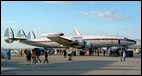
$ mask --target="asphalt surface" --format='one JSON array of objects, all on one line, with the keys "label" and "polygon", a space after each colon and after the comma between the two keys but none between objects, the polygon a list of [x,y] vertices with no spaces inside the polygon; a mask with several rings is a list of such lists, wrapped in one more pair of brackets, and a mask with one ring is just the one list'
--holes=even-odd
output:
[{"label": "asphalt surface", "polygon": [[[18,57],[14,56],[16,57],[13,56],[11,60],[9,60],[1,59],[1,75],[141,75],[141,54],[135,54],[132,58],[130,57],[127,58],[125,62],[120,62],[120,57],[116,57],[102,56],[73,56],[73,61],[68,61],[68,57],[66,58],[65,58],[61,55],[50,55],[48,59],[49,59],[49,63],[39,63],[32,65],[27,65],[26,58],[25,56],[21,57],[17,56]],[[42,61],[44,60],[44,56],[42,56],[40,57]]]}]

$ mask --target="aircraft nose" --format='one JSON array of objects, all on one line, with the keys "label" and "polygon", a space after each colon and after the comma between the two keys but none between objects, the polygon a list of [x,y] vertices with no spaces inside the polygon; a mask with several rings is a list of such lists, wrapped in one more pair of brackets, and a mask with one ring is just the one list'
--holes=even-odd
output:
[{"label": "aircraft nose", "polygon": [[135,44],[137,44],[137,41],[135,41]]},{"label": "aircraft nose", "polygon": [[137,44],[137,41],[133,40],[129,40],[131,39],[128,40],[135,43],[133,44]]},{"label": "aircraft nose", "polygon": [[135,43],[133,44],[137,44],[137,41],[133,40],[131,41]]}]

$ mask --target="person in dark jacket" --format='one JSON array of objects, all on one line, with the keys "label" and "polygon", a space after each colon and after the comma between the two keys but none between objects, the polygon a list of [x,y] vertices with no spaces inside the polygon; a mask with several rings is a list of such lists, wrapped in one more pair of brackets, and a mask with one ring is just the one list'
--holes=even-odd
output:
[{"label": "person in dark jacket", "polygon": [[64,57],[65,59],[67,54],[66,50],[63,50]]},{"label": "person in dark jacket", "polygon": [[41,62],[42,62],[40,58],[40,53],[41,55],[39,48],[35,48],[36,54],[36,62],[38,63],[39,60],[41,64]]},{"label": "person in dark jacket", "polygon": [[30,65],[31,63],[31,51],[29,50],[27,50],[26,53],[27,65]]},{"label": "person in dark jacket", "polygon": [[121,51],[120,54],[120,60],[122,63],[123,55],[123,51]]},{"label": "person in dark jacket", "polygon": [[44,51],[45,57],[43,64],[44,63],[46,62],[49,63],[48,58],[49,51],[46,47],[45,49],[45,53]]}]

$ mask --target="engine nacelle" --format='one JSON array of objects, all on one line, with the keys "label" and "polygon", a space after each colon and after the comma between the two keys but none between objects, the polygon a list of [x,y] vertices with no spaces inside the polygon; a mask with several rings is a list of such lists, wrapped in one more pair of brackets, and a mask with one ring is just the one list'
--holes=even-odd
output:
[{"label": "engine nacelle", "polygon": [[75,43],[78,43],[76,44],[83,47],[84,46],[85,46],[86,43],[85,40],[74,40]]},{"label": "engine nacelle", "polygon": [[85,48],[91,48],[92,46],[93,45],[89,42],[87,42],[85,46]]},{"label": "engine nacelle", "polygon": [[65,35],[62,33],[46,33],[48,34],[43,34],[43,36],[50,37],[59,37]]},{"label": "engine nacelle", "polygon": [[12,29],[11,28],[7,28],[5,32],[4,38],[5,36],[5,41],[8,43],[12,43],[14,40],[14,34]]},{"label": "engine nacelle", "polygon": [[74,40],[75,45],[76,44],[82,48],[92,48],[92,44],[91,43],[84,40]]}]

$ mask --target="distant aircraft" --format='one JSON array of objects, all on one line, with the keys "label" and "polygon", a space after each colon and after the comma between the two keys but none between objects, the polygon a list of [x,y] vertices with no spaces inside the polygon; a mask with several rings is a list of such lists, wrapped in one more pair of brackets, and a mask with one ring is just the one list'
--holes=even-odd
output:
[{"label": "distant aircraft", "polygon": [[109,36],[97,35],[81,35],[77,29],[77,28],[74,29],[76,36],[65,37],[63,33],[51,33],[43,34],[41,35],[48,38],[44,39],[36,39],[35,35],[33,31],[29,32],[27,36],[26,36],[24,31],[23,30],[19,30],[17,34],[17,37],[14,37],[14,33],[12,29],[11,28],[7,28],[4,37],[5,35],[5,41],[8,43],[12,43],[14,41],[18,41],[25,44],[35,46],[47,48],[72,48],[83,49],[85,51],[87,49],[93,49],[103,47],[107,47],[120,46],[125,47],[131,45],[136,44],[136,41],[134,40],[129,39],[125,37],[126,38],[118,37]]}]

